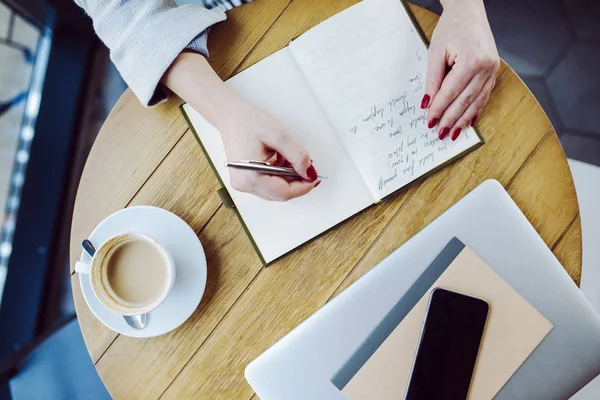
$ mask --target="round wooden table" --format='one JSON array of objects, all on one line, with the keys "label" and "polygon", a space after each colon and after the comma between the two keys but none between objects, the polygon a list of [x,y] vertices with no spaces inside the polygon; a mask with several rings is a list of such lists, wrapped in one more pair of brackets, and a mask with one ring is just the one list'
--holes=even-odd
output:
[{"label": "round wooden table", "polygon": [[[487,178],[499,180],[577,284],[581,266],[581,225],[572,177],[558,137],[535,98],[512,70],[502,63],[496,87],[477,125],[487,144],[458,161],[349,220],[313,242],[264,269],[233,211],[223,207],[216,192],[219,184],[179,111],[177,98],[152,109],[145,109],[128,90],[110,113],[92,149],[79,186],[72,225],[71,264],[81,255],[79,244],[103,218],[124,207],[145,204],[165,208],[184,218],[198,234],[208,258],[208,283],[202,302],[188,322],[169,334],[150,339],[134,339],[117,335],[94,318],[82,297],[77,275],[71,275],[77,313],[88,350],[106,387],[116,399],[210,399],[217,398],[250,399],[255,395],[242,374],[247,364]],[[355,0],[259,0],[230,11],[228,20],[211,31],[211,63],[224,80],[288,44],[291,39],[352,4]],[[422,8],[411,6],[422,28],[430,36],[438,17]]]}]

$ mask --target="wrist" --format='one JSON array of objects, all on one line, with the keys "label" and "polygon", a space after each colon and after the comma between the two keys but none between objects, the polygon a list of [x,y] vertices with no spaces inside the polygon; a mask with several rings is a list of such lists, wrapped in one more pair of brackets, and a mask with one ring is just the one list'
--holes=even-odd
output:
[{"label": "wrist", "polygon": [[183,100],[188,103],[214,126],[220,130],[232,115],[231,110],[235,109],[241,100],[237,94],[224,83],[214,71],[204,56],[198,53],[184,52],[178,56],[162,79],[162,83],[175,93]]},{"label": "wrist", "polygon": [[[235,132],[235,127],[239,125],[238,120],[240,112],[245,109],[245,101],[240,97],[231,89],[224,84],[223,83],[224,89],[221,93],[211,95],[212,107],[212,116],[213,120],[208,120],[217,129],[223,138]],[[193,103],[192,106],[196,108]]]}]

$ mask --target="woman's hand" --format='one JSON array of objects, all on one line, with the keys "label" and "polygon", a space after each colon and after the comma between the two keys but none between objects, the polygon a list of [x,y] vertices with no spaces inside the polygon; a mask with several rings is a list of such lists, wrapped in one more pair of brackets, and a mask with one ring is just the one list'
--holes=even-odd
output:
[{"label": "woman's hand", "polygon": [[421,108],[429,108],[427,119],[429,128],[438,127],[438,136],[441,140],[451,132],[451,139],[455,140],[467,125],[474,125],[477,118],[486,103],[493,88],[500,63],[494,39],[487,18],[482,0],[442,0],[444,10],[434,31],[428,53],[428,66],[426,86]]},{"label": "woman's hand", "polygon": [[281,176],[269,175],[246,170],[230,169],[231,186],[237,190],[254,194],[267,200],[286,201],[306,194],[319,184],[318,175],[305,148],[275,119],[259,108],[236,96],[232,100],[231,113],[220,122],[217,127],[221,133],[228,160],[254,160],[269,161],[277,165],[291,167],[305,179],[286,179]]},{"label": "woman's hand", "polygon": [[165,85],[187,102],[214,126],[218,129],[221,134],[228,160],[243,160],[272,161],[275,165],[292,167],[304,179],[287,179],[280,176],[269,175],[247,170],[230,169],[231,185],[237,190],[254,194],[267,200],[286,201],[307,194],[320,183],[317,172],[306,149],[275,119],[256,106],[238,96],[235,92],[225,85],[212,69],[204,57],[197,53],[184,52],[178,56],[162,79]]}]

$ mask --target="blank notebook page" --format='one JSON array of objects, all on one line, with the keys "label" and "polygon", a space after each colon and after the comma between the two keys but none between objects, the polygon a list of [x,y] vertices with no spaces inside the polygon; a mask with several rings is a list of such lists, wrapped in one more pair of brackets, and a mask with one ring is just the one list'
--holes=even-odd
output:
[{"label": "blank notebook page", "polygon": [[250,194],[240,192],[231,188],[228,168],[224,167],[226,156],[218,131],[188,105],[184,106],[187,114],[238,209],[252,237],[267,263],[275,259],[316,236],[359,211],[371,205],[374,201],[343,147],[339,142],[328,121],[299,70],[289,51],[286,47],[227,81],[228,85],[241,95],[266,110],[283,124],[294,137],[302,143],[309,152],[318,173],[329,177],[307,195],[284,203],[267,201]]}]

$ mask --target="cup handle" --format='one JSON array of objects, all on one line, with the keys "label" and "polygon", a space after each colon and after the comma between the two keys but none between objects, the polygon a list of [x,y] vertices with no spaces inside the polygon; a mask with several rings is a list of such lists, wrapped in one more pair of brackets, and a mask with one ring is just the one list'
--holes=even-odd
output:
[{"label": "cup handle", "polygon": [[90,272],[91,264],[87,262],[77,261],[75,264],[75,271],[78,273],[89,274]]}]

